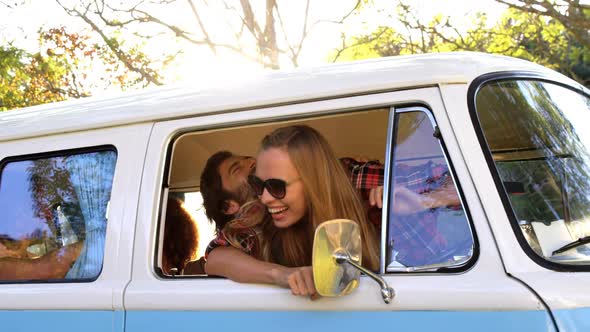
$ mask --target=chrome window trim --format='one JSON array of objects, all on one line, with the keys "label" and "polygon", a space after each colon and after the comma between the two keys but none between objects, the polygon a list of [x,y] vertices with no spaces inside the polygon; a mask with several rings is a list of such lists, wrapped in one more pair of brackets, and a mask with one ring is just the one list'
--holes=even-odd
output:
[{"label": "chrome window trim", "polygon": [[[389,211],[389,200],[390,176],[392,168],[391,163],[392,149],[396,111],[395,107],[390,107],[388,118],[388,123],[386,139],[385,163],[384,168],[383,200],[382,211]],[[382,212],[381,229],[381,244],[380,248],[381,252],[380,259],[380,275],[385,273],[387,245],[388,218],[388,214]]]}]

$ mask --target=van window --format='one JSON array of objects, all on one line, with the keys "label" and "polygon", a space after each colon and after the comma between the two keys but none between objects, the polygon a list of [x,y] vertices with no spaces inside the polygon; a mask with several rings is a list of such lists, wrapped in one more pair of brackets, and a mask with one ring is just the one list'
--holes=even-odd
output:
[{"label": "van window", "polygon": [[507,197],[507,213],[512,216],[515,229],[536,256],[554,263],[574,265],[588,265],[590,261],[590,123],[590,100],[587,96],[556,84],[533,80],[503,80],[488,83],[481,87],[476,96],[476,109],[479,121],[499,177],[498,190]]},{"label": "van window", "polygon": [[[215,224],[207,220],[199,186],[201,173],[208,158],[217,151],[226,150],[242,156],[255,156],[261,139],[273,130],[287,125],[304,124],[315,128],[326,138],[345,167],[350,170],[352,179],[359,180],[361,176],[370,177],[375,186],[384,184],[380,181],[387,173],[392,174],[390,208],[386,216],[386,227],[381,228],[383,211],[374,207],[368,209],[368,219],[387,236],[387,243],[381,247],[385,252],[385,272],[414,271],[434,271],[444,267],[456,271],[469,263],[474,255],[474,233],[463,206],[441,143],[435,135],[435,123],[428,110],[421,107],[396,110],[395,129],[387,128],[392,109],[386,108],[270,123],[184,133],[172,143],[168,177],[163,192],[164,201],[162,207],[166,212],[161,220],[157,270],[164,276],[177,275],[204,275],[203,260],[205,249],[216,233]],[[392,166],[391,173],[384,168],[389,130],[394,130]],[[368,204],[369,190],[363,189],[358,191]],[[363,169],[354,159],[371,161]],[[182,247],[177,244],[184,240]]]},{"label": "van window", "polygon": [[388,224],[387,261],[386,272],[395,272],[435,271],[441,268],[458,268],[464,266],[474,254],[474,237],[443,150],[436,131],[434,122],[428,110],[420,108],[396,109],[393,147],[392,170]]},{"label": "van window", "polygon": [[110,150],[84,153],[53,153],[44,157],[18,157],[4,162],[0,169],[0,209],[2,217],[0,223],[0,281],[71,280],[92,280],[97,278],[102,268],[106,234],[108,205],[110,198],[117,153]]},{"label": "van window", "polygon": [[[345,113],[267,123],[255,123],[242,126],[183,133],[171,143],[171,155],[168,168],[169,172],[163,191],[162,211],[166,211],[161,219],[157,257],[158,266],[156,270],[164,276],[179,275],[204,275],[203,256],[210,241],[215,237],[216,231],[215,223],[209,221],[206,216],[200,189],[200,177],[208,158],[218,151],[227,150],[238,156],[255,156],[262,138],[277,128],[290,125],[305,124],[318,130],[328,141],[336,154],[344,164],[349,161],[347,157],[370,160],[382,165],[385,161],[389,108],[380,108]],[[187,241],[182,246],[178,245],[179,241]],[[376,219],[380,226],[381,218]]]}]

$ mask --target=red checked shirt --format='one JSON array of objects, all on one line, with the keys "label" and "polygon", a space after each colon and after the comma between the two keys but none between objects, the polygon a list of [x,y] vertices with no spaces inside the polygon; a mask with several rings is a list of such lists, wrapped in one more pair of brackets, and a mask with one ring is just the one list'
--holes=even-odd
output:
[{"label": "red checked shirt", "polygon": [[237,217],[225,226],[228,227],[234,227],[235,237],[236,242],[231,243],[226,234],[226,230],[220,230],[217,235],[209,244],[205,252],[205,259],[207,259],[211,251],[216,248],[222,246],[222,247],[233,246],[243,251],[248,254],[256,257],[258,255],[259,245],[259,241],[258,236],[260,232],[260,227],[240,227],[240,224],[244,221],[248,221],[254,218],[261,221],[264,217],[264,212],[266,208],[259,200],[249,203],[247,207],[241,209],[236,216]]},{"label": "red checked shirt", "polygon": [[[462,210],[460,205],[431,208],[409,214],[396,213],[391,210],[389,221],[389,244],[390,254],[389,261],[394,260],[408,267],[429,265],[443,262],[454,253],[469,250],[471,242],[465,241],[466,248],[450,247],[445,235],[438,230],[438,219],[439,213],[445,210]],[[446,164],[436,164],[431,161],[417,166],[411,166],[400,164],[395,165],[393,185],[403,187],[417,194],[427,194],[443,188],[452,189],[448,195],[457,195],[448,169]],[[377,230],[381,230],[382,218],[382,210],[376,207],[370,207],[368,203],[370,190],[375,187],[383,185],[384,177],[384,166],[377,162],[361,163],[346,157],[342,162],[350,172],[351,181],[361,194],[363,199],[366,203],[368,218],[375,226]]]},{"label": "red checked shirt", "polygon": [[[456,210],[462,207],[458,206],[440,207],[430,209],[426,208],[422,211],[409,214],[392,213],[391,217],[389,239],[393,246],[390,251],[390,260],[394,260],[406,266],[423,266],[442,262],[449,253],[447,238],[438,230],[437,219],[439,213],[446,208]],[[454,186],[447,165],[428,162],[428,163],[416,166],[410,166],[399,164],[395,167],[394,185],[403,186],[417,194],[426,194],[450,185]]]}]

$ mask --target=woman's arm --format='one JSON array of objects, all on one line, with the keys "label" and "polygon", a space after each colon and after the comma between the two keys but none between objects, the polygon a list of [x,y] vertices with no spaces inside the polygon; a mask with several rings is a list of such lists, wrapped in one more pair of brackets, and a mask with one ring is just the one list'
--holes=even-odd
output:
[{"label": "woman's arm", "polygon": [[234,281],[244,283],[261,283],[272,284],[291,289],[293,295],[308,295],[312,296],[316,294],[311,267],[304,267],[290,268],[277,264],[261,261],[233,247],[219,247],[210,252],[205,267],[207,274],[226,277]]}]

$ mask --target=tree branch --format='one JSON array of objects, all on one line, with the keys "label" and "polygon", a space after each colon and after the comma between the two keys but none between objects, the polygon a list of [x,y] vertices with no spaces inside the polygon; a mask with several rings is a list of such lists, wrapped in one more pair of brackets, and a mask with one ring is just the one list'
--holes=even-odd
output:
[{"label": "tree branch", "polygon": [[215,45],[210,38],[208,33],[199,15],[195,5],[193,1],[191,0],[187,0],[195,17],[202,32],[204,36],[204,41],[215,55],[217,54],[216,50]]},{"label": "tree branch", "polygon": [[139,68],[133,65],[131,61],[125,53],[121,50],[119,46],[114,43],[112,39],[108,38],[104,33],[89,17],[85,15],[77,9],[69,9],[64,6],[60,1],[61,0],[56,0],[59,5],[67,11],[65,12],[71,13],[85,21],[95,32],[99,34],[107,46],[115,55],[130,71],[135,72],[139,74],[149,82],[158,85],[162,85],[162,82],[154,75],[142,68]]},{"label": "tree branch", "polygon": [[[521,11],[554,18],[560,22],[578,41],[590,49],[590,16],[584,13],[584,9],[588,9],[588,5],[581,4],[577,1],[572,4],[571,0],[566,2],[573,6],[566,7],[547,0],[515,0],[511,1],[507,0],[495,0],[498,2]],[[567,8],[567,14],[564,14],[556,8]],[[537,9],[539,7],[543,8],[544,10]]]}]

